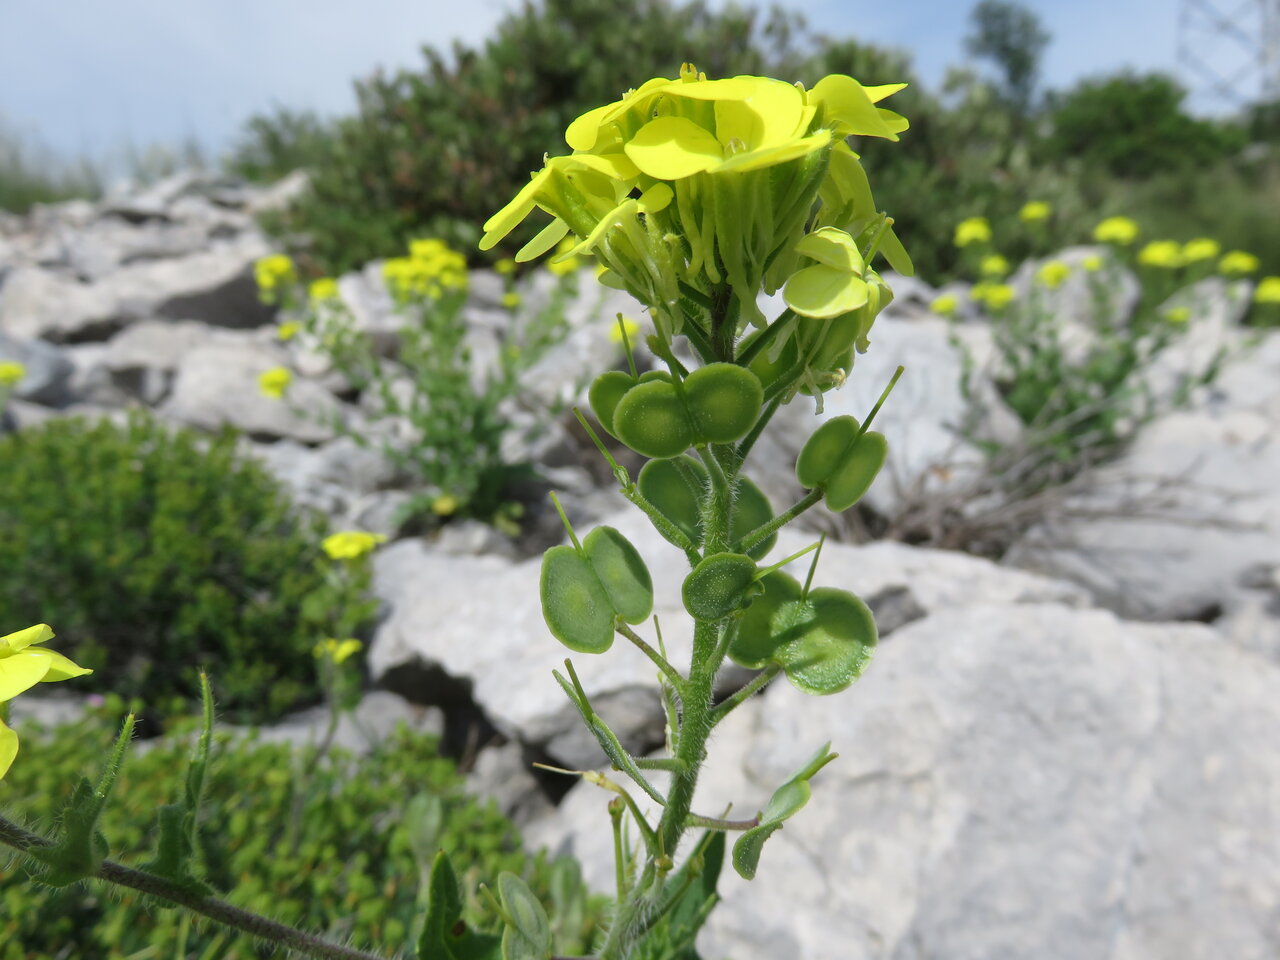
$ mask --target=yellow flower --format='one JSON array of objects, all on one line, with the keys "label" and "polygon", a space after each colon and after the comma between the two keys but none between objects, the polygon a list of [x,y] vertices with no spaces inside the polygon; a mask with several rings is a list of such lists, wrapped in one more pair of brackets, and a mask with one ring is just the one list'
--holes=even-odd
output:
[{"label": "yellow flower", "polygon": [[582,259],[577,256],[570,255],[577,245],[576,240],[572,237],[567,237],[556,246],[556,256],[548,264],[548,270],[556,276],[564,276],[577,271],[582,266]]},{"label": "yellow flower", "polygon": [[1163,312],[1163,316],[1166,321],[1175,324],[1184,324],[1190,319],[1191,311],[1189,307],[1185,306],[1171,307]]},{"label": "yellow flower", "polygon": [[272,399],[282,399],[293,378],[292,374],[288,369],[281,367],[274,367],[260,374],[258,381],[261,394]]},{"label": "yellow flower", "polygon": [[1093,232],[1094,239],[1099,242],[1126,245],[1132,244],[1137,238],[1139,234],[1139,228],[1135,221],[1126,217],[1117,216],[1105,219],[1096,225]]},{"label": "yellow flower", "polygon": [[1217,258],[1221,249],[1220,245],[1217,241],[1210,238],[1196,238],[1184,244],[1181,250],[1181,254],[1185,263],[1194,263]]},{"label": "yellow flower", "polygon": [[468,279],[465,257],[437,238],[411,240],[409,256],[389,259],[383,263],[383,275],[393,296],[400,300],[416,297],[439,298],[447,291],[466,289]]},{"label": "yellow flower", "polygon": [[460,505],[458,498],[452,495],[446,494],[436,497],[433,501],[431,507],[434,513],[439,516],[449,516],[455,513]]},{"label": "yellow flower", "polygon": [[990,254],[982,258],[979,270],[984,277],[1001,278],[1008,274],[1010,267],[1008,260],[1000,254]]},{"label": "yellow flower", "polygon": [[1257,257],[1245,251],[1234,250],[1225,254],[1219,262],[1218,269],[1224,274],[1230,276],[1242,276],[1254,273],[1260,268],[1260,262]]},{"label": "yellow flower", "polygon": [[1255,290],[1253,299],[1258,303],[1275,304],[1280,303],[1280,276],[1268,276],[1261,279]]},{"label": "yellow flower", "polygon": [[316,305],[340,298],[337,280],[329,277],[322,277],[311,282],[308,291],[310,302]]},{"label": "yellow flower", "polygon": [[24,365],[18,362],[10,361],[0,361],[0,388],[12,387],[21,381],[26,375],[26,369]]},{"label": "yellow flower", "polygon": [[1084,257],[1081,262],[1082,268],[1087,272],[1092,273],[1100,271],[1106,262],[1101,255],[1095,254],[1091,254]]},{"label": "yellow flower", "polygon": [[959,298],[956,294],[949,293],[940,295],[933,300],[930,305],[931,311],[941,316],[950,317],[954,315],[959,308],[960,303]]},{"label": "yellow flower", "polygon": [[1007,284],[1000,284],[984,282],[974,286],[970,293],[970,298],[976,302],[985,303],[991,310],[1002,310],[1012,302],[1015,296],[1015,291],[1013,287]]},{"label": "yellow flower", "polygon": [[[39,624],[0,638],[0,703],[6,702],[41,682],[53,682],[86,675],[92,671],[79,666],[63,655],[48,649],[32,649],[35,645],[44,643],[55,636],[48,624]],[[4,777],[18,753],[19,741],[15,732],[0,720],[0,780]]]},{"label": "yellow flower", "polygon": [[288,321],[279,325],[276,334],[278,340],[282,342],[286,342],[294,338],[302,330],[302,324],[297,321]]},{"label": "yellow flower", "polygon": [[1174,241],[1153,241],[1146,244],[1138,254],[1138,262],[1143,265],[1164,269],[1177,269],[1184,265],[1182,246]]},{"label": "yellow flower", "polygon": [[518,266],[515,260],[509,258],[505,258],[498,261],[495,265],[495,269],[498,274],[504,276],[508,276],[513,275],[516,271]]},{"label": "yellow flower", "polygon": [[955,229],[954,238],[954,244],[961,248],[976,244],[985,244],[990,242],[992,238],[991,228],[987,219],[983,217],[971,217],[960,222]]},{"label": "yellow flower", "polygon": [[509,310],[513,310],[520,306],[521,298],[519,294],[514,292],[507,292],[502,295],[501,299],[501,303],[503,307]]},{"label": "yellow flower", "polygon": [[293,261],[285,254],[275,254],[259,259],[255,264],[255,279],[260,290],[266,293],[274,292],[281,286],[291,284],[296,281],[296,271]]},{"label": "yellow flower", "polygon": [[1019,212],[1019,219],[1025,223],[1041,222],[1048,219],[1052,212],[1052,208],[1049,203],[1042,201],[1032,201],[1025,204]]},{"label": "yellow flower", "polygon": [[321,546],[325,553],[333,560],[352,560],[368,554],[378,545],[388,540],[385,535],[358,531],[343,531],[331,535],[323,540]]},{"label": "yellow flower", "polygon": [[352,638],[341,640],[329,638],[315,645],[313,652],[317,658],[329,660],[336,665],[340,665],[363,648],[363,644],[360,640]]},{"label": "yellow flower", "polygon": [[1051,260],[1042,264],[1037,271],[1037,279],[1048,289],[1058,289],[1070,274],[1070,267],[1061,261]]},{"label": "yellow flower", "polygon": [[610,329],[610,337],[613,342],[618,343],[623,343],[623,330],[625,329],[626,338],[628,342],[634,344],[640,331],[640,324],[630,317],[622,316],[620,325],[616,322]]}]

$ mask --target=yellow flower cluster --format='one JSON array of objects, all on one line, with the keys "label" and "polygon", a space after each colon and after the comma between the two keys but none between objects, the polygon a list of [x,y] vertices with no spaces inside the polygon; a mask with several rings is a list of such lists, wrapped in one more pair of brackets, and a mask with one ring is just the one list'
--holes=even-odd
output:
[{"label": "yellow flower cluster", "polygon": [[349,638],[341,640],[329,638],[316,644],[313,650],[314,655],[319,659],[330,661],[335,665],[340,665],[363,648],[363,644],[359,639]]},{"label": "yellow flower cluster", "polygon": [[261,394],[271,399],[282,399],[293,378],[291,371],[283,367],[274,367],[259,375],[258,382]]},{"label": "yellow flower cluster", "polygon": [[1098,242],[1126,246],[1135,242],[1139,234],[1139,228],[1136,222],[1129,218],[1120,216],[1105,219],[1097,224],[1093,232],[1093,238]]},{"label": "yellow flower cluster", "polygon": [[340,295],[337,281],[330,277],[321,277],[311,282],[308,289],[308,295],[310,302],[314,306],[333,301],[338,299]]},{"label": "yellow flower cluster", "polygon": [[1254,300],[1259,303],[1268,304],[1280,304],[1280,276],[1267,276],[1260,281],[1254,293]]},{"label": "yellow flower cluster", "polygon": [[1255,273],[1260,267],[1260,260],[1255,256],[1245,251],[1233,250],[1223,255],[1218,266],[1220,272],[1228,276],[1245,276]]},{"label": "yellow flower cluster", "polygon": [[1007,259],[999,254],[990,254],[982,258],[979,269],[983,276],[998,279],[1007,275],[1010,269],[1010,265]]},{"label": "yellow flower cluster", "polygon": [[0,361],[0,388],[12,387],[25,378],[27,370],[23,364],[13,361]]},{"label": "yellow flower cluster", "polygon": [[400,299],[415,297],[439,298],[448,292],[462,290],[467,287],[468,277],[465,257],[440,239],[421,239],[410,242],[409,256],[389,259],[383,264],[383,275],[393,295]]},{"label": "yellow flower cluster", "polygon": [[996,311],[1006,308],[1015,299],[1015,289],[1008,284],[983,282],[974,286],[970,292],[970,298],[975,302],[984,304],[990,309]]},{"label": "yellow flower cluster", "polygon": [[368,554],[378,545],[387,541],[386,535],[357,531],[343,531],[331,535],[323,540],[321,546],[331,560],[353,560]]},{"label": "yellow flower cluster", "polygon": [[297,279],[296,268],[291,258],[283,254],[274,254],[257,260],[254,267],[256,282],[259,290],[265,294],[273,294],[283,287],[292,285]]},{"label": "yellow flower cluster", "polygon": [[1062,285],[1070,274],[1070,268],[1067,264],[1057,260],[1049,260],[1042,264],[1037,271],[1036,275],[1037,279],[1042,285],[1051,290],[1056,289]]},{"label": "yellow flower cluster", "polygon": [[613,342],[621,344],[624,339],[624,332],[627,341],[634,344],[640,331],[640,324],[632,318],[620,315],[620,322],[611,327],[610,336]]},{"label": "yellow flower cluster", "polygon": [[[39,624],[0,638],[0,703],[6,702],[41,682],[52,682],[78,677],[91,673],[55,651],[37,647],[55,636],[48,624]],[[8,772],[18,752],[19,740],[15,732],[0,719],[0,780]]]},{"label": "yellow flower cluster", "polygon": [[1185,265],[1185,259],[1182,246],[1175,241],[1164,240],[1148,242],[1138,253],[1138,262],[1143,265],[1163,269],[1177,269]]},{"label": "yellow flower cluster", "polygon": [[1019,219],[1025,223],[1038,223],[1047,220],[1053,211],[1049,203],[1042,201],[1032,201],[1025,204],[1019,212]]},{"label": "yellow flower cluster", "polygon": [[956,227],[953,240],[956,246],[963,248],[972,245],[984,245],[991,242],[992,233],[989,221],[983,217],[971,217],[960,222]]},{"label": "yellow flower cluster", "polygon": [[955,294],[948,293],[940,295],[932,300],[930,307],[931,311],[941,316],[948,317],[954,316],[959,309],[960,303],[959,297]]},{"label": "yellow flower cluster", "polygon": [[1208,238],[1196,238],[1184,244],[1181,249],[1181,256],[1184,263],[1191,264],[1216,259],[1222,250],[1218,241]]}]

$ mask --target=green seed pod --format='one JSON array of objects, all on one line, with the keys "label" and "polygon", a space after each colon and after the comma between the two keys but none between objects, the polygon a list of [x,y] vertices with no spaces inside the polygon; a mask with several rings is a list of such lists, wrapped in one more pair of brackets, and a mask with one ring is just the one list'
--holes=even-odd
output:
[{"label": "green seed pod", "polygon": [[604,526],[593,530],[582,540],[583,553],[604,588],[617,615],[629,623],[641,623],[649,617],[653,607],[653,590],[651,577],[643,560],[634,546],[615,528]]},{"label": "green seed pod", "polygon": [[736,663],[748,669],[761,669],[774,659],[778,646],[786,639],[772,631],[772,617],[783,604],[800,598],[802,594],[801,584],[786,573],[775,571],[762,578],[763,594],[753,599],[738,623],[737,631],[728,651],[728,656]]},{"label": "green seed pod", "polygon": [[666,459],[680,455],[694,443],[694,434],[684,405],[673,383],[655,379],[632,387],[618,402],[613,415],[614,435],[633,450],[649,458]]},{"label": "green seed pod", "polygon": [[589,390],[588,397],[589,403],[599,422],[607,432],[616,436],[613,426],[614,413],[619,402],[628,390],[637,384],[637,379],[621,371],[608,371],[595,378]]},{"label": "green seed pod", "polygon": [[[747,478],[741,476],[738,481],[737,492],[731,515],[730,538],[735,542],[759,527],[773,519],[775,515],[767,497],[754,482]],[[772,549],[778,539],[775,532],[745,552],[755,560],[760,560]]]},{"label": "green seed pod", "polygon": [[691,373],[684,381],[684,391],[695,435],[699,441],[710,443],[731,443],[745,436],[756,422],[763,404],[763,388],[758,377],[748,369],[731,363],[712,363]]},{"label": "green seed pod", "polygon": [[603,653],[612,646],[616,613],[608,593],[589,561],[570,545],[551,547],[544,555],[541,568],[540,591],[544,618],[553,635],[569,648],[582,653]]},{"label": "green seed pod", "polygon": [[882,434],[872,431],[859,435],[860,424],[853,416],[839,416],[826,421],[807,441],[796,462],[796,477],[807,488],[823,488],[828,508],[836,512],[848,509],[864,495],[882,467],[887,456],[887,442]]},{"label": "green seed pod", "polygon": [[874,617],[865,603],[851,593],[829,588],[819,588],[810,592],[806,598],[783,602],[770,617],[771,633],[782,640],[776,648],[774,659],[781,663],[790,681],[798,688],[810,694],[825,695],[843,690],[862,674],[870,660],[878,637]]},{"label": "green seed pod", "polygon": [[682,587],[682,598],[687,611],[696,619],[707,621],[720,620],[741,608],[749,601],[756,571],[754,560],[744,554],[720,553],[704,558],[687,576]]},{"label": "green seed pod", "polygon": [[[637,484],[642,495],[695,544],[702,542],[701,498],[707,484],[707,474],[704,466],[691,456],[685,456],[668,460],[650,460],[640,471]],[[731,510],[730,539],[736,541],[773,518],[774,514],[769,500],[756,484],[742,476],[737,482],[737,493]],[[758,561],[772,549],[777,539],[776,532],[746,552]],[[696,485],[690,485],[685,472],[678,468],[677,461],[682,462],[690,473],[697,477]]]}]

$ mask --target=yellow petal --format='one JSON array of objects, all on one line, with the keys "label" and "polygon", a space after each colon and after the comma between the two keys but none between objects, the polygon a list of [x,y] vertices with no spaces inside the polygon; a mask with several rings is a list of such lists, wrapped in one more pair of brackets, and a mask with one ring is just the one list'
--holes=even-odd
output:
[{"label": "yellow petal", "polygon": [[652,120],[639,130],[625,148],[627,154],[642,172],[657,179],[666,180],[682,179],[704,171],[718,164],[724,159],[721,143],[706,130],[689,120],[681,117],[667,116]]},{"label": "yellow petal", "polygon": [[889,227],[882,236],[879,250],[893,269],[904,276],[914,276],[914,265],[908,253],[893,229]]},{"label": "yellow petal", "polygon": [[573,150],[588,151],[592,149],[597,141],[600,127],[609,113],[617,105],[611,103],[591,110],[574,120],[565,131],[565,141]]},{"label": "yellow petal", "polygon": [[809,102],[823,106],[823,122],[841,136],[856,135],[868,135],[897,140],[897,136],[888,125],[860,83],[852,78],[844,75],[833,74],[825,77],[809,92]]},{"label": "yellow petal", "polygon": [[863,260],[852,237],[844,231],[833,227],[823,227],[803,237],[795,246],[796,252],[838,270],[859,276],[864,270]]},{"label": "yellow petal", "polygon": [[599,155],[587,153],[576,153],[570,159],[575,162],[603,174],[613,179],[624,180],[632,180],[639,176],[639,171],[634,163],[623,153],[612,153]]},{"label": "yellow petal", "polygon": [[909,121],[904,117],[892,111],[882,108],[877,108],[877,112],[888,128],[894,133],[900,133],[906,131],[910,126]]},{"label": "yellow petal", "polygon": [[50,668],[49,658],[40,655],[44,651],[23,651],[0,659],[0,702],[7,701],[29,689],[43,680]]},{"label": "yellow petal", "polygon": [[557,217],[532,239],[521,248],[514,258],[515,262],[525,262],[535,259],[550,250],[568,234],[569,226]]},{"label": "yellow petal", "polygon": [[877,103],[891,95],[896,93],[907,87],[908,83],[896,83],[894,84],[889,84],[870,86],[864,86],[864,90],[873,103]]},{"label": "yellow petal", "polygon": [[655,213],[667,208],[674,198],[674,191],[665,183],[659,182],[654,184],[642,193],[637,202],[639,210],[645,213]]},{"label": "yellow petal", "polygon": [[92,670],[81,667],[65,656],[52,650],[42,650],[37,652],[44,654],[48,661],[48,671],[43,678],[42,682],[54,682],[91,674]]},{"label": "yellow petal", "polygon": [[803,96],[795,86],[778,81],[770,81],[753,85],[749,96],[743,99],[719,100],[715,103],[716,138],[726,146],[733,138],[752,148],[767,147],[787,141],[797,136],[805,106]]},{"label": "yellow petal", "polygon": [[750,151],[735,155],[712,169],[711,173],[747,172],[781,164],[819,150],[828,145],[831,139],[831,131],[821,130],[811,136],[770,147]]},{"label": "yellow petal", "polygon": [[861,307],[867,302],[868,292],[866,283],[844,271],[820,264],[799,270],[788,279],[783,292],[784,300],[791,309],[804,316],[825,319],[843,315]]},{"label": "yellow petal", "polygon": [[509,203],[485,222],[483,228],[486,232],[479,245],[481,250],[488,250],[503,238],[532,212],[536,204],[536,194],[546,183],[551,171],[548,165],[533,175],[529,183],[525,185]]},{"label": "yellow petal", "polygon": [[18,752],[19,744],[17,734],[0,719],[0,779],[3,779],[10,768]]},{"label": "yellow petal", "polygon": [[0,656],[4,656],[6,651],[11,652],[17,652],[33,644],[43,643],[56,636],[48,624],[38,624],[9,635],[0,638]]}]

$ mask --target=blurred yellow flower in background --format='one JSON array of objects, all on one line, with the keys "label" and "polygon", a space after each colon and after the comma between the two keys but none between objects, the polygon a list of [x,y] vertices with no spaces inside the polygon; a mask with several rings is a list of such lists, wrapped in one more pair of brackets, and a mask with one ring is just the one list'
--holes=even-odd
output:
[{"label": "blurred yellow flower in background", "polygon": [[622,343],[624,329],[627,342],[635,343],[640,330],[640,324],[635,320],[629,317],[621,316],[620,323],[615,323],[610,329],[610,339],[616,343]]},{"label": "blurred yellow flower in background", "polygon": [[302,329],[302,324],[297,321],[288,321],[279,325],[276,335],[278,340],[285,342],[292,340]]},{"label": "blurred yellow flower in background", "polygon": [[1210,238],[1196,238],[1184,244],[1181,250],[1181,254],[1184,262],[1190,264],[1218,258],[1222,246],[1217,241]]},{"label": "blurred yellow flower in background", "polygon": [[933,313],[946,317],[954,316],[960,305],[960,301],[958,295],[951,293],[939,295],[931,301],[930,308]]},{"label": "blurred yellow flower in background", "polygon": [[1008,260],[1000,254],[991,254],[983,257],[980,263],[980,272],[984,277],[1001,278],[1008,274],[1010,267]]},{"label": "blurred yellow flower in background", "polygon": [[1179,306],[1170,308],[1164,311],[1162,315],[1166,321],[1175,324],[1184,324],[1190,319],[1191,311],[1189,307],[1185,306]]},{"label": "blurred yellow flower in background", "polygon": [[989,309],[1000,310],[1008,306],[1015,299],[1016,292],[1013,287],[1007,284],[983,282],[974,286],[969,295],[974,302],[984,303]]},{"label": "blurred yellow flower in background", "polygon": [[260,391],[264,396],[273,399],[282,399],[293,378],[292,372],[283,367],[275,367],[263,372],[258,379]]},{"label": "blurred yellow flower in background", "polygon": [[518,266],[515,260],[509,258],[505,258],[497,261],[494,268],[499,275],[506,276],[513,275],[516,271]]},{"label": "blurred yellow flower in background", "polygon": [[1244,276],[1257,272],[1260,266],[1259,258],[1252,254],[1241,250],[1233,250],[1223,255],[1218,265],[1219,271],[1228,276]]},{"label": "blurred yellow flower in background", "polygon": [[261,291],[265,293],[273,293],[280,287],[294,283],[297,278],[296,269],[291,258],[283,254],[274,254],[257,260],[254,267],[256,283]]},{"label": "blurred yellow flower in background", "polygon": [[1019,219],[1025,223],[1031,223],[1042,222],[1048,219],[1052,212],[1052,208],[1049,203],[1042,201],[1030,201],[1023,206],[1019,212]]},{"label": "blurred yellow flower in background", "polygon": [[23,364],[13,361],[0,361],[0,388],[11,387],[23,380],[27,371]]},{"label": "blurred yellow flower in background", "polygon": [[502,295],[501,300],[501,305],[508,310],[513,310],[520,306],[521,302],[521,298],[519,294],[514,292],[507,292]]},{"label": "blurred yellow flower in background", "polygon": [[1105,264],[1104,258],[1098,254],[1091,254],[1084,257],[1081,262],[1081,266],[1085,271],[1090,273],[1097,272],[1102,269]]},{"label": "blurred yellow flower in background", "polygon": [[991,242],[992,234],[988,220],[983,217],[971,217],[960,222],[955,229],[954,238],[954,244],[961,248],[976,244],[985,244]]},{"label": "blurred yellow flower in background", "polygon": [[1058,289],[1071,273],[1070,268],[1066,263],[1056,260],[1050,260],[1042,264],[1038,269],[1036,275],[1039,282],[1049,289]]},{"label": "blurred yellow flower in background", "polygon": [[577,246],[576,238],[569,236],[560,241],[556,248],[556,256],[549,261],[547,267],[550,272],[557,276],[563,276],[577,271],[583,264],[582,258],[578,256],[565,256]]},{"label": "blurred yellow flower in background", "polygon": [[308,289],[309,299],[314,305],[338,299],[339,295],[338,281],[330,277],[322,277],[311,282]]},{"label": "blurred yellow flower in background", "polygon": [[1136,241],[1140,231],[1136,222],[1129,218],[1119,216],[1104,219],[1094,227],[1093,236],[1096,241],[1121,245],[1129,245]]},{"label": "blurred yellow flower in background", "polygon": [[386,535],[357,531],[343,531],[331,535],[323,540],[321,545],[323,550],[331,559],[338,560],[356,559],[372,551],[378,545],[387,541]]},{"label": "blurred yellow flower in background", "polygon": [[363,648],[363,644],[360,640],[353,638],[338,640],[331,637],[315,645],[313,652],[318,659],[326,659],[337,665],[341,664]]},{"label": "blurred yellow flower in background", "polygon": [[460,505],[458,498],[449,494],[445,494],[439,496],[434,499],[431,505],[432,511],[439,516],[449,516],[455,513]]},{"label": "blurred yellow flower in background", "polygon": [[1138,255],[1138,262],[1143,265],[1164,269],[1176,269],[1182,267],[1184,263],[1182,247],[1176,241],[1162,240],[1150,242],[1143,247]]},{"label": "blurred yellow flower in background", "polygon": [[1259,303],[1272,304],[1280,303],[1280,276],[1268,276],[1261,279],[1254,293],[1254,300]]}]

